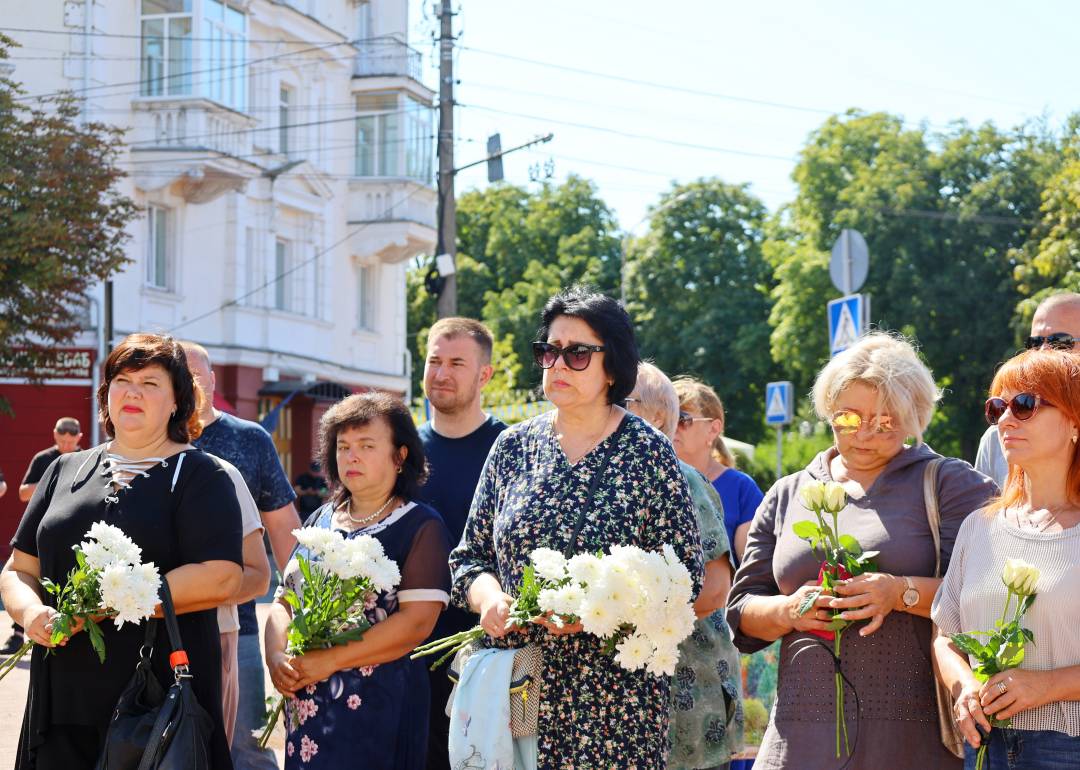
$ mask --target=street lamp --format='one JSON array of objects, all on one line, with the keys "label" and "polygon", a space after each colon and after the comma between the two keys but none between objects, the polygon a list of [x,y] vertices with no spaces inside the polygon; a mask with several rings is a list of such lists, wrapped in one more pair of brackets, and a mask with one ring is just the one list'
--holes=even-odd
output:
[{"label": "street lamp", "polygon": [[620,300],[624,307],[626,306],[626,282],[625,269],[628,243],[633,234],[645,221],[662,212],[693,194],[695,189],[686,189],[667,200],[656,208],[649,209],[644,216],[631,227],[625,231],[620,241]]}]

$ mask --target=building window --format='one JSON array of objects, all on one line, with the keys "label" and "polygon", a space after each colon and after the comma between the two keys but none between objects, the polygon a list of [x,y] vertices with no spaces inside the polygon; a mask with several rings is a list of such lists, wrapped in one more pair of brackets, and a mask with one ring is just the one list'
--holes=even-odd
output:
[{"label": "building window", "polygon": [[192,0],[141,0],[141,94],[152,96],[191,93],[192,53]]},{"label": "building window", "polygon": [[432,175],[433,141],[432,109],[408,96],[395,93],[377,93],[357,96],[356,147],[355,176],[406,177],[429,183]]},{"label": "building window", "polygon": [[357,315],[356,320],[358,329],[371,331],[375,329],[375,284],[376,278],[374,266],[362,265],[357,267]]},{"label": "building window", "polygon": [[434,147],[433,124],[433,110],[413,99],[406,97],[404,114],[405,124],[405,176],[424,182],[431,182],[433,174],[433,153]]},{"label": "building window", "polygon": [[368,42],[374,37],[372,20],[372,12],[371,3],[367,0],[357,0],[356,7],[357,33],[355,39],[362,45]]},{"label": "building window", "polygon": [[292,241],[278,238],[275,243],[274,282],[274,309],[288,311],[292,309],[291,295],[292,281],[292,276],[289,272],[291,264]]},{"label": "building window", "polygon": [[292,90],[289,86],[281,85],[279,92],[279,105],[278,114],[279,136],[279,147],[278,149],[281,154],[288,155],[290,150],[291,114],[291,107],[293,96]]},{"label": "building window", "polygon": [[205,89],[208,97],[235,110],[247,111],[247,85],[246,64],[247,30],[246,17],[243,12],[220,0],[204,0],[202,41],[204,70],[207,74]]},{"label": "building window", "polygon": [[146,282],[148,286],[160,289],[168,289],[170,260],[169,247],[169,213],[167,209],[151,205],[148,209],[148,219],[146,262]]}]

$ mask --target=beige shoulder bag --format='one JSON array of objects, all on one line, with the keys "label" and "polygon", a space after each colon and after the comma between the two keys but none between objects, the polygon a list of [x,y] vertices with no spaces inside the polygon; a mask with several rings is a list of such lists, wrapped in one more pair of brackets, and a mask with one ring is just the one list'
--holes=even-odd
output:
[{"label": "beige shoulder bag", "polygon": [[[942,743],[950,753],[959,758],[964,758],[964,740],[955,723],[952,694],[942,683],[938,675],[936,660],[931,653],[936,691],[938,719]],[[938,507],[937,484],[938,471],[946,458],[935,458],[925,466],[923,481],[924,502],[935,549],[935,578],[941,578],[940,521],[940,512]],[[936,624],[933,628],[933,639],[937,638],[939,633]]]}]

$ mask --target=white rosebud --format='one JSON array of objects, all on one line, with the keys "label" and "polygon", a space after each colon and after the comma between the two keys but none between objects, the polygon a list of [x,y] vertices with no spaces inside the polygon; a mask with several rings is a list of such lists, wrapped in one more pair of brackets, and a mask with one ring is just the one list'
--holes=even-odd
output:
[{"label": "white rosebud", "polygon": [[824,482],[818,481],[814,481],[805,485],[799,489],[799,497],[803,506],[809,510],[814,511],[818,511],[824,508],[826,486]]},{"label": "white rosebud", "polygon": [[847,495],[842,485],[834,481],[824,484],[824,493],[822,507],[830,512],[835,513],[840,511],[847,505]]},{"label": "white rosebud", "polygon": [[1038,581],[1040,577],[1040,569],[1020,559],[1011,559],[1006,560],[1002,573],[1002,581],[1012,592],[1019,596],[1026,596],[1035,595]]}]

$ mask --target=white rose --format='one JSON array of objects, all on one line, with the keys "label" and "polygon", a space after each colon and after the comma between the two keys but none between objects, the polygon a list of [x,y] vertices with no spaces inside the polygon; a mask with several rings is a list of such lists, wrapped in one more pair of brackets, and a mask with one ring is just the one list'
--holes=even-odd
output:
[{"label": "white rose", "polygon": [[825,486],[822,506],[824,509],[834,513],[841,511],[847,505],[847,495],[842,485],[836,482],[828,482]]},{"label": "white rose", "polygon": [[824,508],[825,501],[826,487],[825,483],[820,481],[813,481],[801,487],[798,494],[802,505],[809,510],[814,511],[820,510]]},{"label": "white rose", "polygon": [[1039,569],[1021,559],[1010,559],[1006,560],[1002,574],[1002,581],[1011,591],[1019,596],[1027,596],[1036,594],[1036,587],[1041,574]]}]

